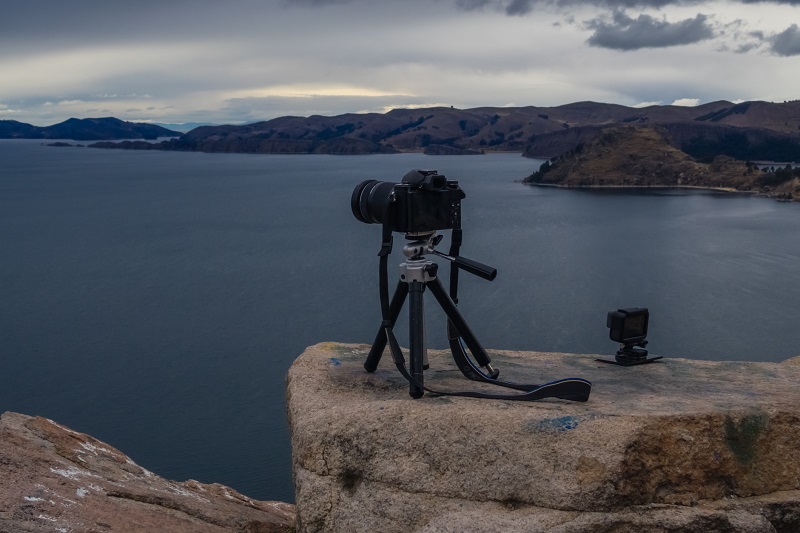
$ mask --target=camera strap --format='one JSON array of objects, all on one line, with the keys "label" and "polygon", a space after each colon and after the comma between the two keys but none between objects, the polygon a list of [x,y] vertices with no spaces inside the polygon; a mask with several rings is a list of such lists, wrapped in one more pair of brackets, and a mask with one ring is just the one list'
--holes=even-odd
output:
[{"label": "camera strap", "polygon": [[[391,216],[387,216],[383,222],[382,245],[379,254],[379,269],[380,299],[382,318],[382,328],[385,334],[394,363],[401,375],[416,387],[438,396],[453,396],[518,401],[528,401],[552,398],[584,402],[588,400],[591,387],[590,381],[579,378],[567,378],[543,384],[529,385],[503,381],[486,374],[479,367],[468,355],[461,335],[452,321],[448,319],[448,335],[450,347],[456,364],[464,376],[468,379],[522,391],[522,394],[507,394],[472,391],[438,391],[425,386],[413,377],[406,368],[406,362],[398,342],[393,332],[389,300],[388,259],[392,249],[393,242]],[[451,299],[455,303],[457,299],[458,269],[455,265],[451,265]],[[451,257],[457,257],[460,248],[461,229],[453,229],[453,239],[450,252]],[[468,347],[471,351],[484,349],[477,344]]]}]

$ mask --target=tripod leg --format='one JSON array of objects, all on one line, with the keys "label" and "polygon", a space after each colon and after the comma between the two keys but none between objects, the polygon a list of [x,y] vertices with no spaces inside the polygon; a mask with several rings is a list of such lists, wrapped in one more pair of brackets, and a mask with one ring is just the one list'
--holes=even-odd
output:
[{"label": "tripod leg", "polygon": [[[386,346],[387,342],[386,335],[382,326],[377,333],[367,358],[364,364],[364,368],[369,372],[374,372],[377,368]],[[408,283],[399,281],[390,304],[390,318],[391,326],[394,326],[409,292]]]},{"label": "tripod leg", "polygon": [[[424,353],[425,349],[424,338],[423,292],[425,287],[424,283],[416,281],[411,281],[410,288],[409,325],[410,347],[410,372],[412,376],[419,384],[423,384],[423,375]],[[419,398],[425,393],[422,389],[411,383],[409,393],[412,398]]]},{"label": "tripod leg", "polygon": [[447,316],[450,321],[463,339],[475,359],[481,367],[487,367],[491,362],[490,358],[475,336],[451,299],[445,291],[440,281],[436,278],[428,282],[428,286]]}]

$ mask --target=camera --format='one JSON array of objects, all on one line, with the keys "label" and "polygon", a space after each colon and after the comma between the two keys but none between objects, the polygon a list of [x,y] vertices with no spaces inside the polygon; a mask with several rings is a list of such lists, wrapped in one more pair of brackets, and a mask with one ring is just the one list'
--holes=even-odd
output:
[{"label": "camera", "polygon": [[648,356],[648,351],[643,349],[649,343],[646,339],[648,330],[649,318],[649,310],[645,308],[626,308],[608,312],[606,324],[609,329],[609,336],[611,340],[620,343],[620,348],[616,353],[615,360],[596,359],[597,361],[625,366],[630,366],[651,363],[662,358],[662,356]]},{"label": "camera", "polygon": [[647,308],[628,308],[610,312],[607,314],[607,326],[610,330],[609,335],[611,340],[622,344],[631,345],[638,345],[646,339],[649,319],[649,312]]},{"label": "camera", "polygon": [[354,189],[351,200],[351,209],[356,219],[367,224],[388,224],[392,231],[409,235],[429,234],[435,231],[458,228],[460,224],[460,201],[466,196],[457,181],[449,180],[434,170],[412,170],[403,177],[400,183],[385,182],[374,180],[363,181]]}]

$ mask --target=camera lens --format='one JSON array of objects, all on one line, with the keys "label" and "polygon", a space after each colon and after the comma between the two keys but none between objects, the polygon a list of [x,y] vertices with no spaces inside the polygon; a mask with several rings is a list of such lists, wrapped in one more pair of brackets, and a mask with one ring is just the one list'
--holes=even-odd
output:
[{"label": "camera lens", "polygon": [[378,180],[367,180],[357,185],[354,190],[351,199],[351,209],[356,219],[362,222],[367,223],[382,224],[390,199],[391,193],[395,185],[394,183],[377,181]]}]

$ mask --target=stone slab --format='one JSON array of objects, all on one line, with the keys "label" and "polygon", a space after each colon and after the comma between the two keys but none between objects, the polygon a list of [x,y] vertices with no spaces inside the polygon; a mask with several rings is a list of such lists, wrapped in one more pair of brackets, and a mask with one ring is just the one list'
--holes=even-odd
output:
[{"label": "stone slab", "polygon": [[[586,403],[560,401],[521,402],[426,396],[414,401],[408,395],[408,386],[386,353],[376,373],[369,374],[362,367],[370,346],[324,343],[308,348],[288,370],[287,389],[299,531],[456,531],[470,523],[473,531],[529,531],[554,527],[553,531],[598,531],[597,523],[617,524],[612,531],[640,531],[672,521],[683,531],[702,531],[710,523],[720,531],[772,531],[797,526],[800,467],[800,357],[781,363],[715,362],[672,358],[634,368],[597,363],[594,355],[489,351],[502,378],[530,384],[568,377],[583,377],[593,382],[592,398]],[[461,377],[448,352],[430,351],[426,385],[447,390],[495,390]]]}]

